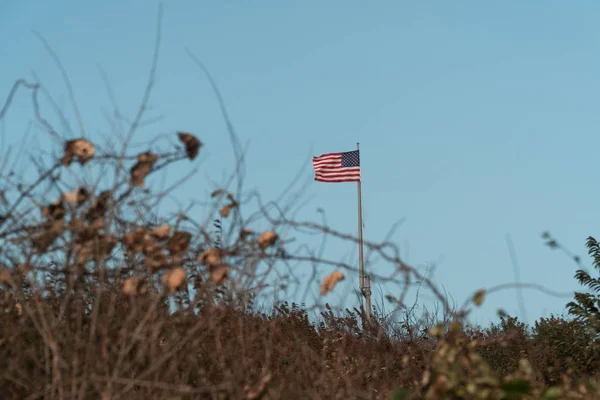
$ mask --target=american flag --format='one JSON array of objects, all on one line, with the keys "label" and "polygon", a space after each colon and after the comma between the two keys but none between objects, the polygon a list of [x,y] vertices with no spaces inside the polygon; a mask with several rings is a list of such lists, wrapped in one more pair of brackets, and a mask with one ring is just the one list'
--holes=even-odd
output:
[{"label": "american flag", "polygon": [[361,178],[359,149],[354,151],[337,153],[328,153],[317,157],[313,157],[313,165],[315,172],[315,181],[332,183],[343,182],[359,182]]}]

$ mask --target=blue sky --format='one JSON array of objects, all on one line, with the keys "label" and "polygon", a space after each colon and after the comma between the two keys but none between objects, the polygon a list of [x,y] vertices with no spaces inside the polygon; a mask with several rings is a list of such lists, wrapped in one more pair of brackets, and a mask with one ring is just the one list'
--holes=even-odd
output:
[{"label": "blue sky", "polygon": [[[522,282],[534,282],[563,293],[577,289],[574,264],[565,256],[544,247],[539,234],[548,229],[587,263],[585,237],[598,234],[596,163],[600,146],[598,100],[600,93],[600,32],[597,28],[600,4],[591,1],[497,2],[327,1],[170,1],[165,2],[162,46],[151,114],[164,118],[136,134],[137,142],[161,133],[187,130],[196,133],[205,144],[195,180],[178,193],[180,199],[204,198],[213,188],[208,180],[219,180],[232,169],[233,159],[226,128],[209,84],[184,51],[187,47],[207,65],[224,96],[241,141],[249,145],[246,189],[257,188],[265,199],[274,199],[303,167],[301,183],[312,180],[310,156],[328,152],[353,150],[357,141],[361,143],[365,240],[381,241],[395,221],[406,219],[392,238],[408,262],[419,267],[436,263],[434,278],[460,303],[479,288],[515,281],[505,237],[509,233],[516,249]],[[87,133],[100,137],[111,132],[101,110],[111,108],[97,64],[107,72],[121,107],[132,118],[145,87],[154,43],[157,3],[149,0],[88,2],[23,0],[0,2],[0,90],[2,102],[16,78],[37,76],[75,123],[61,75],[31,29],[38,30],[57,52],[72,81]],[[307,202],[297,216],[303,220],[318,220],[317,207],[323,207],[333,228],[356,234],[356,185],[315,183],[308,185]],[[20,143],[31,118],[30,96],[21,91],[0,127],[7,142]],[[563,311],[568,298],[556,298],[532,291],[524,292],[528,320]],[[514,289],[492,295],[474,315],[476,322],[488,323],[499,307],[521,317]],[[326,254],[340,259],[356,251],[346,244],[332,243]],[[34,128],[28,136],[30,146],[53,146],[42,131]],[[187,163],[168,172],[172,180],[191,169]],[[376,263],[368,267],[385,275],[387,266]],[[327,300],[335,303],[346,298],[342,291]],[[385,292],[398,291],[387,285]]]}]

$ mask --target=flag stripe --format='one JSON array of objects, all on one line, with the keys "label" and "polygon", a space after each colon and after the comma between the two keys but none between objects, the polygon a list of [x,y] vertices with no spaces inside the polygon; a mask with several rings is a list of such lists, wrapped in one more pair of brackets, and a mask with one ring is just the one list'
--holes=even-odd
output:
[{"label": "flag stripe", "polygon": [[345,182],[359,182],[361,178],[360,159],[358,150],[355,151],[339,153],[327,153],[317,157],[313,157],[313,166],[315,173],[315,181],[332,183]]}]

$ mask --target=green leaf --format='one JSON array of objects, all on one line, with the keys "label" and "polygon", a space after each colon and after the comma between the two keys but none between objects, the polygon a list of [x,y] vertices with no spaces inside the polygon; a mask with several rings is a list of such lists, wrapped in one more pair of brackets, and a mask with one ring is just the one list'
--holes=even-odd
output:
[{"label": "green leaf", "polygon": [[406,389],[402,388],[397,388],[390,393],[390,400],[404,400],[408,399],[408,392]]},{"label": "green leaf", "polygon": [[502,385],[502,389],[506,395],[510,396],[519,397],[529,394],[531,387],[530,383],[526,381],[517,381],[506,383]]},{"label": "green leaf", "polygon": [[555,386],[554,387],[550,387],[545,390],[542,395],[541,398],[550,400],[551,399],[556,399],[560,398],[563,394],[563,390],[559,387]]}]

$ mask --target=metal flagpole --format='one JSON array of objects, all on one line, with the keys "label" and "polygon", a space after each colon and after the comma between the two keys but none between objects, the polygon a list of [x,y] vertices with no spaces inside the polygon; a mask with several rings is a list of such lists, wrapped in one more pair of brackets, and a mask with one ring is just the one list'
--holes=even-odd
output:
[{"label": "metal flagpole", "polygon": [[[361,170],[361,179],[357,182],[358,196],[358,230],[359,252],[359,283],[361,292],[365,299],[365,308],[367,319],[370,320],[371,316],[371,303],[370,276],[366,276],[364,272],[363,247],[363,234],[362,230],[363,226],[362,211],[361,186],[362,174]],[[357,149],[360,158],[360,149],[358,141],[357,144]]]}]

